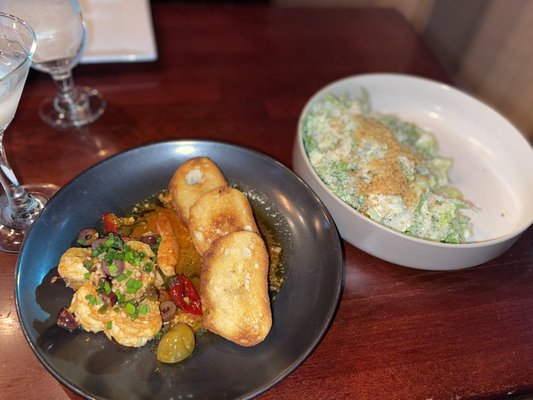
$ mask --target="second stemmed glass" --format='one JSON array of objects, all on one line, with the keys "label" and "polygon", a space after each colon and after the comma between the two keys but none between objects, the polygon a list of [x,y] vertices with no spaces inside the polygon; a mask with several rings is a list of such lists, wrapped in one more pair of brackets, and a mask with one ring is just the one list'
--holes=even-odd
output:
[{"label": "second stemmed glass", "polygon": [[79,62],[84,50],[86,35],[79,4],[77,0],[2,0],[3,9],[21,18],[31,25],[37,36],[37,48],[33,58],[33,68],[50,74],[57,85],[58,91],[56,95],[45,99],[39,111],[41,118],[52,127],[59,128],[80,127],[93,122],[102,115],[106,107],[106,103],[99,91],[92,88],[76,86],[72,76],[72,70]]}]

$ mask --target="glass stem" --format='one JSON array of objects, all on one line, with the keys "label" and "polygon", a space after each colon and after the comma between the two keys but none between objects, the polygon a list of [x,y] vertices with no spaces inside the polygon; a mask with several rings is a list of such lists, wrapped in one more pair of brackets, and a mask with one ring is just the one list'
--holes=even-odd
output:
[{"label": "glass stem", "polygon": [[72,73],[70,71],[60,75],[51,75],[58,88],[58,92],[54,100],[54,106],[58,112],[66,112],[72,114],[78,113],[79,101],[80,103],[79,95],[73,79]]},{"label": "glass stem", "polygon": [[0,182],[5,192],[8,202],[7,207],[3,210],[1,215],[3,224],[15,229],[23,229],[28,227],[41,209],[41,205],[34,197],[29,195],[26,191],[20,184],[8,162],[3,143],[4,129],[0,133]]}]

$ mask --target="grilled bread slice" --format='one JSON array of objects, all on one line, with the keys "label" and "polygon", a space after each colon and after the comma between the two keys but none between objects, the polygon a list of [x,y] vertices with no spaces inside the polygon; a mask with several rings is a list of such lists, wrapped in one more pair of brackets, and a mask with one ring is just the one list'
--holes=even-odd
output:
[{"label": "grilled bread slice", "polygon": [[215,188],[227,185],[226,179],[215,163],[207,157],[196,157],[188,160],[181,164],[174,174],[169,183],[169,193],[172,199],[172,203],[173,207],[185,224],[188,224],[190,207],[205,193]]},{"label": "grilled bread slice", "polygon": [[243,230],[252,232],[259,233],[252,211],[250,204],[246,196],[239,189],[231,188],[226,186],[215,189],[208,192],[201,196],[189,209],[189,229],[194,244],[199,253],[203,254],[215,240],[231,232]]},{"label": "grilled bread slice", "polygon": [[263,341],[271,330],[272,320],[268,290],[268,273],[269,261],[267,251],[263,240],[257,233],[246,231],[236,231],[217,239],[203,255],[202,262],[201,294],[202,302],[207,310],[203,318],[203,324],[206,328],[223,337],[242,346],[253,346]]}]

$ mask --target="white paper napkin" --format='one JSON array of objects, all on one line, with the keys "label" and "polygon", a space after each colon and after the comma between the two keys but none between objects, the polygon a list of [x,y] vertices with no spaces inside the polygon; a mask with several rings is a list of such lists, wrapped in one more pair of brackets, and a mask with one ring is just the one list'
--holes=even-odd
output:
[{"label": "white paper napkin", "polygon": [[87,40],[86,47],[81,63],[130,62],[137,62],[154,61],[158,57],[149,0],[79,0],[83,16],[87,29]]}]

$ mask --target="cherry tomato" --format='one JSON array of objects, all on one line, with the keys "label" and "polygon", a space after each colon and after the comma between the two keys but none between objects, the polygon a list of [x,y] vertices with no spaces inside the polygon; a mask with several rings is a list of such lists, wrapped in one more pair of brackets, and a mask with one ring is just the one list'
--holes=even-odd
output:
[{"label": "cherry tomato", "polygon": [[102,213],[102,218],[104,230],[107,233],[111,232],[114,233],[119,234],[118,230],[119,228],[122,224],[122,222],[119,217],[112,213],[104,213],[103,215]]},{"label": "cherry tomato", "polygon": [[168,293],[173,302],[185,312],[195,315],[202,315],[202,311],[201,300],[190,279],[183,275],[176,275],[176,280],[169,285]]}]

